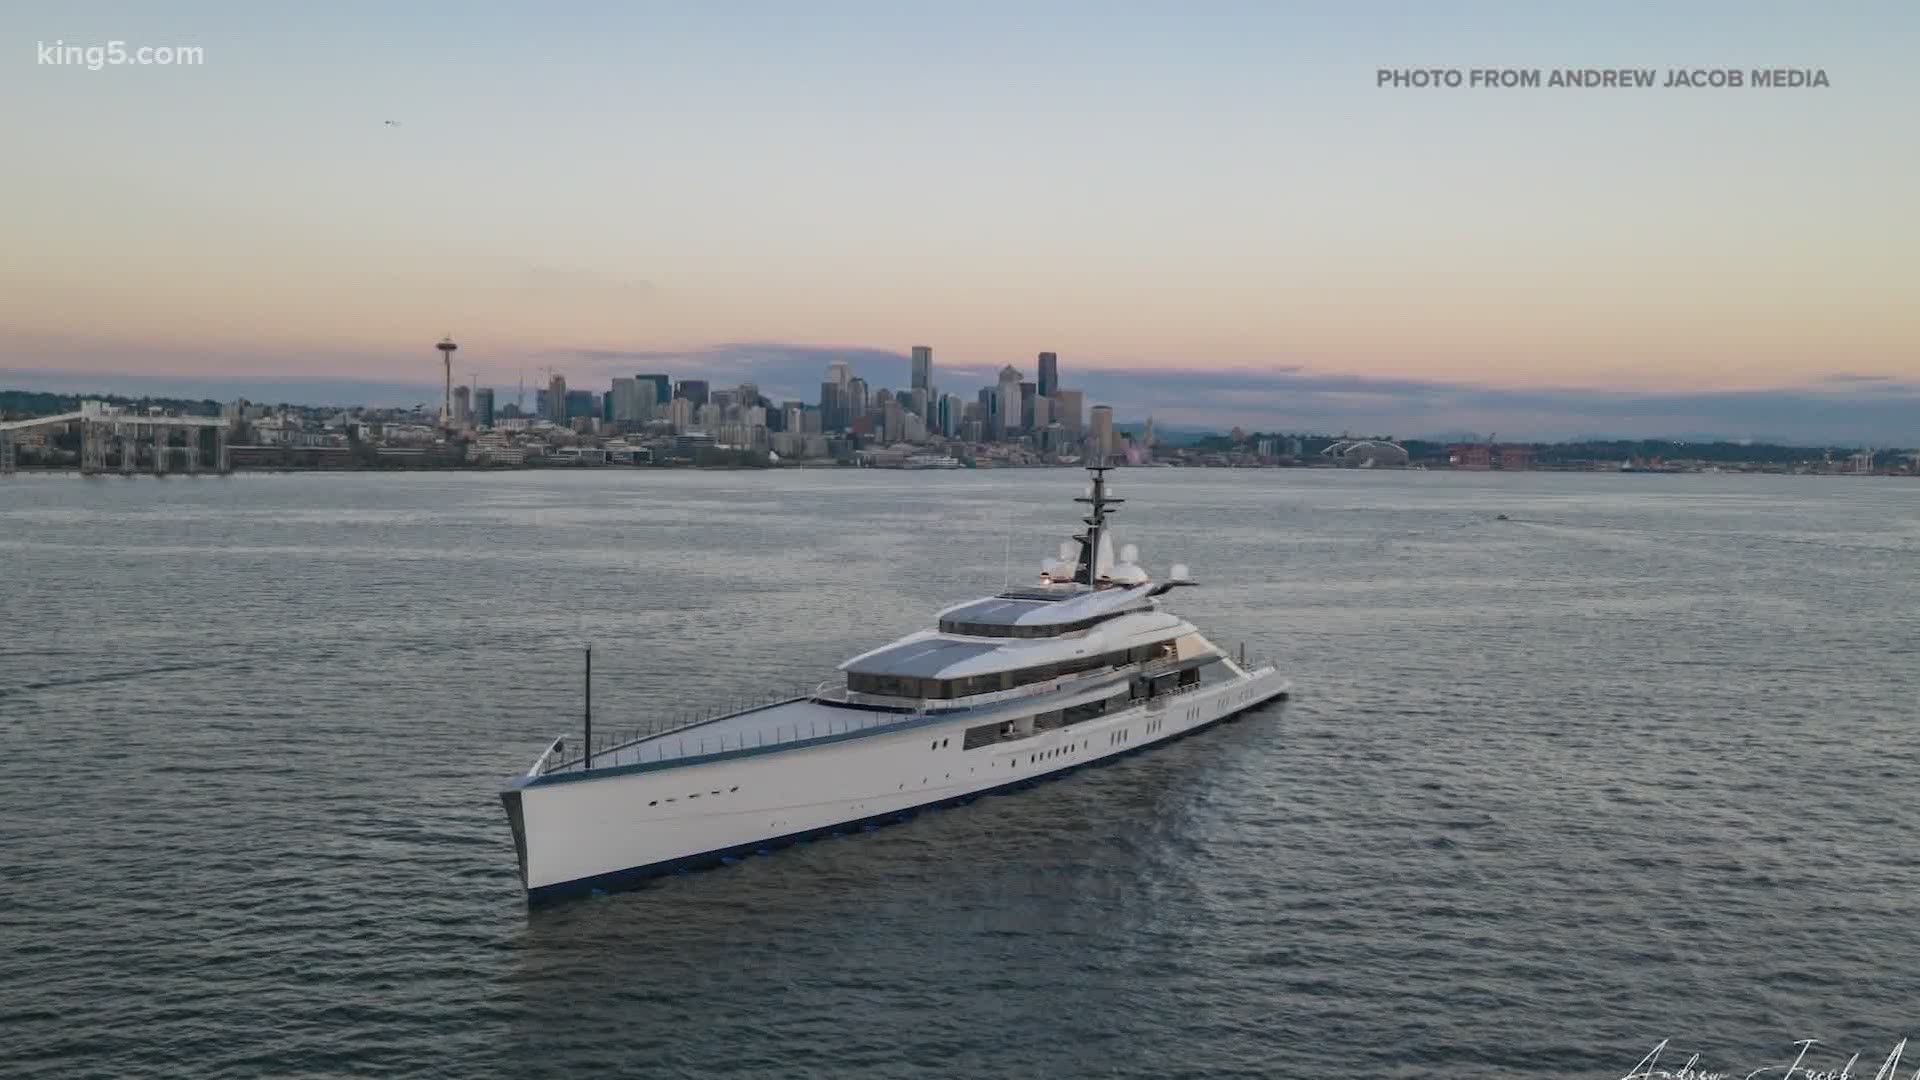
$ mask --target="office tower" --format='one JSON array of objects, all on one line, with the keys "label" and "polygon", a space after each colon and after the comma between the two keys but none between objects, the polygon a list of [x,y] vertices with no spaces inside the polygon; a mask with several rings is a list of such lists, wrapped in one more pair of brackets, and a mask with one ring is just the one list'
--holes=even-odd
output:
[{"label": "office tower", "polygon": [[944,437],[953,438],[957,433],[964,416],[965,401],[956,394],[946,394],[941,396],[938,423],[938,429]]},{"label": "office tower", "polygon": [[1035,427],[1035,402],[1037,398],[1037,386],[1034,382],[1022,381],[1020,385],[1021,406],[1021,428],[1025,431],[1032,431]]},{"label": "office tower", "polygon": [[667,411],[669,420],[674,434],[686,434],[691,428],[693,404],[685,398],[675,398],[670,403]]},{"label": "office tower", "polygon": [[551,419],[552,412],[549,402],[550,391],[544,388],[536,388],[535,416],[544,419]]},{"label": "office tower", "polygon": [[565,378],[557,373],[550,377],[547,395],[545,418],[555,423],[564,423],[567,417],[566,410],[567,391]]},{"label": "office tower", "polygon": [[1060,422],[1072,438],[1077,441],[1083,430],[1083,401],[1082,392],[1077,390],[1057,389],[1053,397],[1052,415],[1054,419]]},{"label": "office tower", "polygon": [[999,432],[1002,437],[1020,430],[1022,417],[1021,404],[1021,372],[1009,365],[1002,369],[999,375],[997,411],[999,424]]},{"label": "office tower", "polygon": [[1095,405],[1091,411],[1091,431],[1092,453],[1091,464],[1106,464],[1114,454],[1115,444],[1111,407],[1104,405]]},{"label": "office tower", "polygon": [[481,428],[491,428],[495,422],[495,391],[489,387],[475,389],[473,393],[473,409],[475,426]]},{"label": "office tower", "polygon": [[1038,356],[1039,373],[1038,378],[1038,394],[1043,397],[1051,397],[1058,388],[1058,368],[1057,355],[1052,352],[1041,352]]},{"label": "office tower", "polygon": [[564,393],[564,410],[563,419],[568,422],[581,417],[593,417],[596,413],[594,395],[591,391],[569,390]]},{"label": "office tower", "polygon": [[850,383],[853,377],[850,363],[836,359],[828,365],[827,380],[839,386],[844,387]]},{"label": "office tower", "polygon": [[634,407],[636,411],[636,421],[643,424],[654,420],[661,408],[668,399],[656,396],[660,389],[660,383],[649,377],[637,378],[634,393]]},{"label": "office tower", "polygon": [[932,391],[932,349],[926,346],[913,346],[912,354],[911,389]]},{"label": "office tower", "polygon": [[886,400],[884,405],[882,439],[889,444],[904,441],[906,412],[897,400]]},{"label": "office tower", "polygon": [[603,423],[610,424],[614,421],[615,395],[610,391],[604,394],[595,395],[600,407],[595,411]]},{"label": "office tower", "polygon": [[710,397],[708,380],[683,380],[678,385],[675,396],[689,401],[692,406],[697,408],[708,403]]},{"label": "office tower", "polygon": [[1052,400],[1043,396],[1036,396],[1032,403],[1032,416],[1030,430],[1038,431],[1047,428],[1054,418],[1051,413]]},{"label": "office tower", "polygon": [[672,385],[668,375],[655,373],[637,375],[638,379],[643,382],[651,382],[653,386],[653,401],[656,406],[663,406],[672,399]]},{"label": "office tower", "polygon": [[870,407],[868,385],[864,380],[858,377],[852,377],[847,384],[847,405],[850,424],[866,418]]},{"label": "office tower", "polygon": [[821,422],[824,430],[841,430],[844,426],[844,386],[830,380],[820,383],[820,397],[818,407],[821,417]]},{"label": "office tower", "polygon": [[471,420],[471,391],[466,385],[453,388],[451,395],[450,426],[460,428],[468,426]]},{"label": "office tower", "polygon": [[976,419],[980,421],[983,431],[990,435],[996,431],[998,407],[998,395],[995,387],[982,387],[978,392],[974,407],[977,411]]},{"label": "office tower", "polygon": [[616,423],[628,424],[640,421],[639,410],[640,380],[632,377],[615,377],[611,382],[609,420]]}]

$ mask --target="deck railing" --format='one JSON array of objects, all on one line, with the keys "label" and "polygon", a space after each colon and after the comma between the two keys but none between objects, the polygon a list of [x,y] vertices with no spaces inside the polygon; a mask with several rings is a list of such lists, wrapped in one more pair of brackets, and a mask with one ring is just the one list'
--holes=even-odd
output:
[{"label": "deck railing", "polygon": [[529,776],[582,769],[588,761],[596,768],[656,762],[771,746],[907,723],[924,717],[924,712],[886,712],[871,710],[847,710],[847,715],[745,731],[700,732],[701,727],[718,720],[790,702],[812,699],[817,688],[806,688],[764,694],[661,719],[651,724],[594,731],[590,754],[581,738],[571,735],[558,736],[536,762]]}]

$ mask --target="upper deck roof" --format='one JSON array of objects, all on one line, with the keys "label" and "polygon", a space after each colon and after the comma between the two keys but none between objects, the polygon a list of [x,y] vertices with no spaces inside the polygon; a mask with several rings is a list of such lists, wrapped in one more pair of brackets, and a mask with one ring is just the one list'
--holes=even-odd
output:
[{"label": "upper deck roof", "polygon": [[1082,635],[1024,640],[961,638],[925,630],[855,657],[840,665],[845,672],[915,678],[954,679],[1002,671],[1015,671],[1166,641],[1192,630],[1191,626],[1176,616],[1155,610],[1123,614]]},{"label": "upper deck roof", "polygon": [[1132,610],[1152,609],[1151,584],[1131,587],[1093,590],[1083,588],[1063,593],[1061,599],[1037,599],[1033,591],[1016,596],[998,595],[963,603],[940,612],[939,619],[942,624],[1045,628],[1060,627],[1101,619]]}]

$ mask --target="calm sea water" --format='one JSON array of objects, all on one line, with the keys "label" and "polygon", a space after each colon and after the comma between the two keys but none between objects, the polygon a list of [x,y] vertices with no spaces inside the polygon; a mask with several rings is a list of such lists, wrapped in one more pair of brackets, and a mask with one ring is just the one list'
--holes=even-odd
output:
[{"label": "calm sea water", "polygon": [[1920,1027],[1919,483],[1724,476],[1480,475],[1143,470],[1118,474],[1121,534],[1156,568],[1186,560],[1205,584],[1175,599],[1217,641],[1278,657],[1297,682],[1296,702],[1106,768],[889,828],[528,915],[496,790],[580,712],[579,645],[593,641],[599,722],[822,678],[844,657],[927,624],[936,608],[1029,576],[1074,523],[1072,471],[256,476],[170,481],[20,477],[0,486],[0,926],[0,1075],[109,1077],[694,1075],[736,1077],[1621,1076],[1664,1038],[1663,1066],[1783,1067],[1801,1038],[1823,1040],[1806,1065],[1881,1058]]}]

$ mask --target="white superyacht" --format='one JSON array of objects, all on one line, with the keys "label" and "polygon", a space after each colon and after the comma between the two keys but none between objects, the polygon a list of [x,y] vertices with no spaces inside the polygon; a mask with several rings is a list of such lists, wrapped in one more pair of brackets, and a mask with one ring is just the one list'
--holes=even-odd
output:
[{"label": "white superyacht", "polygon": [[1038,582],[941,611],[937,626],[847,660],[836,678],[805,694],[595,746],[590,733],[571,757],[566,736],[557,740],[502,793],[529,902],[580,894],[766,851],[791,842],[901,820],[920,808],[953,804],[1154,746],[1267,703],[1287,701],[1290,685],[1271,664],[1249,666],[1212,644],[1191,624],[1162,609],[1162,596],[1194,581],[1176,564],[1165,581],[1153,582],[1129,544],[1116,562],[1106,520],[1121,501],[1107,491],[1104,468],[1092,467],[1085,530],[1044,565]]}]

